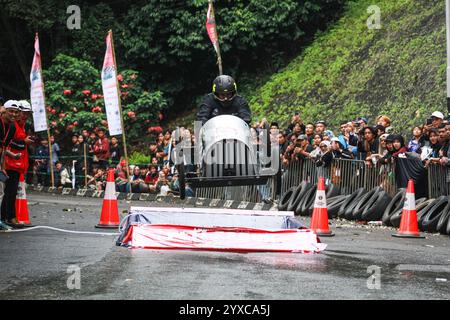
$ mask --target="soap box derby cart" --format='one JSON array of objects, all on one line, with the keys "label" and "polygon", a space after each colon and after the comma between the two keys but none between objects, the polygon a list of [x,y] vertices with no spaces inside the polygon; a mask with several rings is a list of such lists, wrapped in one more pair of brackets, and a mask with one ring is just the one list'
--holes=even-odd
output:
[{"label": "soap box derby cart", "polygon": [[[270,129],[268,125],[258,132],[254,129],[250,128],[248,124],[239,117],[231,115],[221,115],[208,120],[203,126],[196,122],[195,131],[196,144],[192,146],[190,138],[180,137],[173,151],[176,168],[179,174],[180,198],[185,199],[186,183],[195,190],[197,188],[257,185],[266,185],[270,178],[274,178],[276,195],[279,197],[281,189],[281,170],[277,132],[270,133]],[[195,164],[196,169],[189,172],[185,168],[193,168]]]}]

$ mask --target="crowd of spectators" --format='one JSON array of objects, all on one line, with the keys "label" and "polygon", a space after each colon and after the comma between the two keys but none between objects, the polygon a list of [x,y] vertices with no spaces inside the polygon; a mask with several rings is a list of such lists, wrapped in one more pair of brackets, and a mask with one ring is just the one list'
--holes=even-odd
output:
[{"label": "crowd of spectators", "polygon": [[[278,131],[277,139],[279,144],[281,161],[285,167],[294,161],[309,159],[315,162],[317,166],[328,167],[333,159],[353,159],[365,161],[367,166],[392,163],[396,158],[414,157],[422,160],[426,167],[433,163],[450,167],[449,157],[450,133],[450,124],[441,112],[435,110],[425,124],[414,127],[408,140],[403,136],[396,132],[388,116],[378,116],[375,123],[370,123],[365,117],[360,117],[353,121],[340,123],[339,132],[334,132],[328,129],[325,121],[304,124],[298,114],[294,115],[290,124],[285,130],[281,129],[275,121],[270,124],[272,132]],[[267,120],[263,118],[262,122],[253,126],[254,131],[262,128]]]},{"label": "crowd of spectators", "polygon": [[[406,139],[396,131],[388,116],[381,115],[370,123],[366,117],[360,117],[352,121],[340,123],[339,129],[333,132],[322,119],[314,123],[303,123],[299,114],[295,114],[286,128],[282,128],[275,122],[269,123],[266,118],[252,124],[251,129],[256,141],[262,128],[270,128],[271,139],[279,144],[281,162],[285,168],[294,161],[307,160],[313,161],[318,167],[328,167],[333,159],[355,159],[365,161],[367,166],[392,163],[398,157],[413,157],[420,158],[425,166],[434,163],[444,166],[450,166],[449,157],[450,125],[441,112],[437,111],[432,113],[426,124],[414,127],[410,136]],[[116,137],[108,138],[104,129],[93,131],[84,130],[80,133],[73,135],[71,149],[62,150],[52,136],[52,147],[56,186],[63,187],[86,187],[101,190],[105,188],[108,168],[114,168],[117,192],[177,194],[179,190],[178,175],[169,156],[170,151],[174,146],[173,134],[171,130],[167,130],[157,135],[143,152],[148,155],[148,163],[130,164],[127,172],[121,141]],[[30,184],[34,176],[37,184],[49,185],[49,145],[47,139],[42,139],[39,145],[30,152],[31,164],[27,179]],[[195,144],[195,137],[188,129],[180,128],[180,134]]]}]

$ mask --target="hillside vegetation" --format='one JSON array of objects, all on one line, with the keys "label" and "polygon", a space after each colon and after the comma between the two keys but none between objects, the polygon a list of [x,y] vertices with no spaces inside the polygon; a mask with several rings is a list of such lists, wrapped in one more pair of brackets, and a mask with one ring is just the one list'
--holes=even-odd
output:
[{"label": "hillside vegetation", "polygon": [[[429,1],[415,0],[360,0],[347,2],[345,11],[341,19],[326,32],[318,35],[313,43],[307,48],[282,71],[272,75],[267,83],[257,88],[249,98],[253,111],[257,117],[267,116],[271,120],[277,120],[286,125],[294,111],[300,111],[305,122],[323,119],[329,122],[332,128],[336,129],[340,122],[364,115],[373,123],[377,115],[386,114],[394,120],[393,124],[397,131],[407,133],[414,124],[420,124],[435,110],[446,111],[446,88],[445,81],[446,59],[445,1],[433,0]],[[370,14],[366,9],[372,5],[378,5],[381,10],[381,29],[368,29],[366,22]]]}]

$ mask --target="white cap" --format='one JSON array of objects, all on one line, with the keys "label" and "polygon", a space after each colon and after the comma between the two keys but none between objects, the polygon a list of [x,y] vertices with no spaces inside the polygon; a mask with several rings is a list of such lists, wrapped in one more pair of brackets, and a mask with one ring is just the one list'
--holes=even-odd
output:
[{"label": "white cap", "polygon": [[6,101],[4,105],[5,109],[11,109],[9,108],[15,109],[19,109],[19,105],[20,105],[18,101],[14,100],[10,100]]},{"label": "white cap", "polygon": [[333,137],[333,139],[332,137],[330,141],[332,142],[335,141],[336,142],[340,142],[340,140],[336,137]]},{"label": "white cap", "polygon": [[328,147],[330,147],[331,144],[330,141],[323,140],[325,141],[321,141],[320,144],[321,146],[323,144],[327,146]]},{"label": "white cap", "polygon": [[29,102],[25,100],[20,100],[19,102],[18,100],[20,111],[27,112],[33,112],[32,109],[32,108]]},{"label": "white cap", "polygon": [[444,117],[443,113],[439,112],[440,111],[436,111],[432,113],[431,117],[435,117],[440,119],[444,119]]}]

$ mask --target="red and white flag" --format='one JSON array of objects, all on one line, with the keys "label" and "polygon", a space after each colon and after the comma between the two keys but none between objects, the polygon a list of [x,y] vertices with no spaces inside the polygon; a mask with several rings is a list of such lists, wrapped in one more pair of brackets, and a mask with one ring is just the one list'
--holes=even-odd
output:
[{"label": "red and white flag", "polygon": [[106,47],[107,45],[102,71],[102,86],[106,112],[109,132],[111,136],[122,134],[121,114],[119,105],[120,101],[120,94],[117,81],[117,69],[114,57],[112,37],[112,31],[109,31],[106,40]]},{"label": "red and white flag", "polygon": [[35,50],[30,76],[30,81],[31,85],[30,90],[30,97],[33,113],[34,131],[38,132],[47,130],[47,122],[45,106],[44,84],[42,76],[41,59],[40,51],[38,34],[36,34],[34,46]]},{"label": "red and white flag", "polygon": [[218,39],[218,38],[215,19],[214,10],[212,2],[209,2],[209,5],[207,13],[206,25],[206,29],[210,39],[212,43],[217,54],[219,54]]}]

